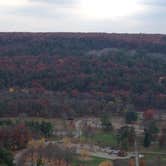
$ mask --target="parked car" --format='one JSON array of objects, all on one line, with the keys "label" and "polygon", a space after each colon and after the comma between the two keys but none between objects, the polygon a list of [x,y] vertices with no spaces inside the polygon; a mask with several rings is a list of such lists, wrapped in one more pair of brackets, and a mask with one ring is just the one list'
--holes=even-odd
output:
[{"label": "parked car", "polygon": [[118,153],[118,156],[123,157],[127,156],[127,152],[122,150],[121,149]]}]

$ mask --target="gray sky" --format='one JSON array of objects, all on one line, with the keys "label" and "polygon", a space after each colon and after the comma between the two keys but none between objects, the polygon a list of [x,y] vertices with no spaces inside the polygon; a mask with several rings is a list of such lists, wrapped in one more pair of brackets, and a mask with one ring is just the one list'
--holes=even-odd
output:
[{"label": "gray sky", "polygon": [[166,0],[0,0],[0,31],[16,31],[39,32],[106,32],[139,33],[166,33]]}]

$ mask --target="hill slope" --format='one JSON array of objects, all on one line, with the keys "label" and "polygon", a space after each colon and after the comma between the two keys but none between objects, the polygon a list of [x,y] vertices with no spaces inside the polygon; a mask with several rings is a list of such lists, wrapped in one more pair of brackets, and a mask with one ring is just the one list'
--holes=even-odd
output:
[{"label": "hill slope", "polygon": [[[121,111],[117,109],[119,103],[123,111],[129,104],[135,105],[135,109],[143,110],[149,108],[166,109],[166,35],[128,34],[113,34],[91,33],[0,33],[0,116],[15,116],[19,114],[25,113],[32,116],[62,116],[70,115],[77,116],[91,114],[99,115],[104,111]],[[111,107],[109,103],[113,103]]]}]

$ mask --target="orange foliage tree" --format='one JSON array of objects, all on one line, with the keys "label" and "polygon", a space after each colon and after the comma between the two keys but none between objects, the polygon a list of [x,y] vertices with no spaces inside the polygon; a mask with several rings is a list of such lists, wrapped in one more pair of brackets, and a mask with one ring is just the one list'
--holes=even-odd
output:
[{"label": "orange foliage tree", "polygon": [[134,159],[130,159],[129,162],[129,166],[135,166],[135,160]]}]

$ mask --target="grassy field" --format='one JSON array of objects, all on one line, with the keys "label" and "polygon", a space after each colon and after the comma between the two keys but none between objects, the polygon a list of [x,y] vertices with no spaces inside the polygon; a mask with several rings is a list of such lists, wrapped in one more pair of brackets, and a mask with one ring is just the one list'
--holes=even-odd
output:
[{"label": "grassy field", "polygon": [[[145,159],[146,166],[166,166],[166,155],[145,155],[144,159]],[[88,160],[76,160],[73,162],[73,166],[78,166],[78,163],[86,166],[99,166],[100,163],[107,160],[107,159],[100,158],[94,157],[93,157]],[[116,165],[127,166],[128,166],[128,162],[130,161],[127,160],[115,160],[117,161],[113,161],[112,162],[114,166],[116,162],[118,164]],[[111,160],[109,160],[110,161],[111,163]]]},{"label": "grassy field", "polygon": [[158,155],[154,154],[156,155],[150,154],[146,154],[145,157],[145,159],[147,166],[154,166],[152,165],[157,166],[166,166],[166,155]]},{"label": "grassy field", "polygon": [[[87,166],[99,166],[100,163],[107,160],[100,158],[94,157],[91,158],[87,160],[76,160],[73,162],[73,166],[78,166],[78,164],[86,165]],[[108,160],[107,161],[110,161],[111,163],[111,160]]]},{"label": "grassy field", "polygon": [[90,137],[83,136],[81,137],[82,141],[86,142],[90,142],[94,144],[97,144],[105,146],[116,146],[117,144],[116,134],[115,136],[113,133],[105,132],[98,132],[94,134]]},{"label": "grassy field", "polygon": [[142,147],[144,146],[139,146],[139,151],[142,152],[146,152],[144,153],[149,152],[162,153],[166,153],[166,149],[164,148],[160,148],[157,143],[156,145],[152,145],[148,148]]}]

